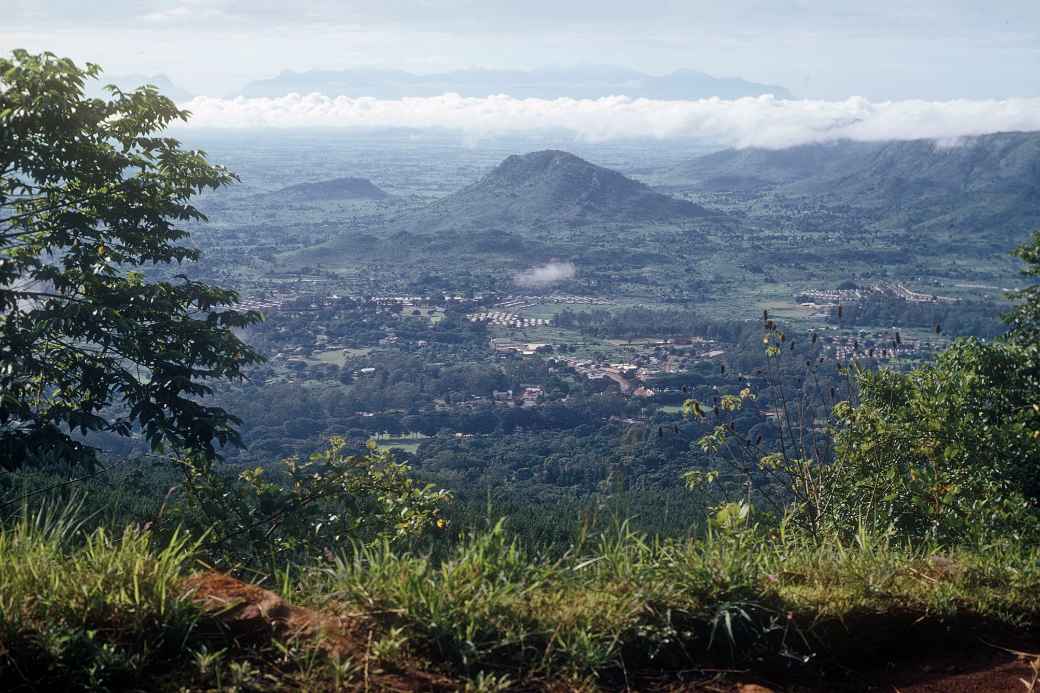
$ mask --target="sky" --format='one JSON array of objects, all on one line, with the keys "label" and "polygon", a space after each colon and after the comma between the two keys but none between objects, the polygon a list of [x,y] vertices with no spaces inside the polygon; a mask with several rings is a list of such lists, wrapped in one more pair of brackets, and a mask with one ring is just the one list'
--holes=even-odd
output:
[{"label": "sky", "polygon": [[855,96],[878,102],[900,100],[1002,99],[1040,96],[1040,0],[728,0],[724,2],[689,0],[123,0],[0,0],[4,18],[0,31],[0,49],[46,50],[103,66],[109,75],[162,73],[194,94],[217,96],[233,95],[243,84],[291,70],[381,67],[423,73],[465,68],[533,69],[538,67],[613,64],[657,74],[686,69],[784,86],[799,98],[839,101]]}]

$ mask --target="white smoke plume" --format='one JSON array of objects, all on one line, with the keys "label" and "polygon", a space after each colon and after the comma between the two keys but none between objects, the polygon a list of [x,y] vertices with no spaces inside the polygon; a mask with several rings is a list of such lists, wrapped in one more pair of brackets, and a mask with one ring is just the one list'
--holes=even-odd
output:
[{"label": "white smoke plume", "polygon": [[553,261],[541,266],[533,267],[514,275],[514,283],[518,286],[526,288],[537,288],[544,287],[573,278],[576,274],[576,268],[573,263]]},{"label": "white smoke plume", "polygon": [[777,148],[807,143],[849,139],[866,141],[927,138],[946,140],[995,132],[1040,130],[1040,97],[981,100],[924,101],[918,100],[872,102],[858,96],[841,101],[777,99],[771,95],[736,99],[660,100],[615,96],[596,99],[519,99],[502,95],[476,98],[447,94],[441,96],[392,99],[292,94],[284,97],[221,99],[200,96],[183,105],[194,113],[189,128],[331,128],[354,129],[387,128],[433,128],[461,132],[470,138],[562,129],[587,142],[629,138],[657,138],[698,137],[726,146]]}]

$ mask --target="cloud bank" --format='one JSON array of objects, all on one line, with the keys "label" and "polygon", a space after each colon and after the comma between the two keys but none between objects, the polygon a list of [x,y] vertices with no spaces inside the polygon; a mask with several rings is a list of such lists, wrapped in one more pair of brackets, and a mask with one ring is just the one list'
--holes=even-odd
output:
[{"label": "cloud bank", "polygon": [[576,274],[576,266],[570,262],[550,262],[544,265],[530,268],[514,275],[514,283],[518,286],[526,288],[540,288],[573,278]]},{"label": "cloud bank", "polygon": [[386,99],[291,94],[283,97],[222,99],[199,97],[183,105],[193,112],[190,128],[332,128],[349,129],[398,128],[456,130],[470,137],[479,137],[562,130],[582,140],[596,142],[630,138],[703,138],[725,146],[777,148],[807,143],[849,139],[866,141],[927,138],[945,140],[1000,131],[1040,130],[1040,97],[981,100],[924,101],[918,100],[872,102],[860,97],[839,101],[777,99],[772,96],[674,101],[615,96],[596,99],[520,99],[502,95],[477,98],[448,94],[442,96]]}]

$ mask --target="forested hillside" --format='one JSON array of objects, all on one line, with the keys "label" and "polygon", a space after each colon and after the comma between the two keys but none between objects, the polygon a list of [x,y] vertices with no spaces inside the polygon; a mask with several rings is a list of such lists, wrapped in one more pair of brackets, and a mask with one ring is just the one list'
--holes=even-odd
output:
[{"label": "forested hillside", "polygon": [[883,223],[921,230],[938,229],[983,235],[991,242],[999,242],[1009,234],[1022,234],[1040,225],[1040,135],[1032,132],[1011,132],[960,138],[948,141],[918,140],[891,142],[864,142],[842,141],[776,150],[756,149],[728,150],[698,158],[679,166],[673,174],[697,190],[717,192],[750,192],[786,196],[811,196],[867,210]]}]

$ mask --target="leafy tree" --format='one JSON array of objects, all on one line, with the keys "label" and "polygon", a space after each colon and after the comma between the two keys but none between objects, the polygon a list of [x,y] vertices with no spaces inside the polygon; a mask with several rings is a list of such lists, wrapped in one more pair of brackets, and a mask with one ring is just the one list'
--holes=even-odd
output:
[{"label": "leafy tree", "polygon": [[215,444],[238,443],[237,419],[225,411],[198,401],[211,392],[207,381],[242,378],[242,368],[261,359],[235,336],[232,330],[258,321],[259,314],[226,309],[237,301],[236,293],[178,276],[174,280],[147,279],[163,266],[196,260],[199,252],[184,244],[189,233],[181,225],[205,219],[189,201],[194,194],[231,183],[235,177],[222,167],[210,165],[202,152],[184,150],[176,140],[158,135],[171,123],[190,117],[150,86],[128,93],[109,86],[110,100],[84,98],[84,81],[100,76],[98,65],[81,66],[48,53],[33,55],[21,50],[0,61],[0,466],[12,468],[23,464],[29,452],[44,450],[89,462],[95,453],[71,435],[99,431],[130,436],[137,427],[155,449],[167,444],[215,456]]},{"label": "leafy tree", "polygon": [[1014,254],[1025,262],[1027,266],[1021,271],[1024,276],[1036,278],[1035,282],[1023,289],[1009,293],[1009,298],[1019,301],[1019,305],[1004,316],[1005,321],[1010,325],[1009,340],[1024,345],[1040,345],[1040,231],[1035,231],[1030,241],[1015,249]]}]

